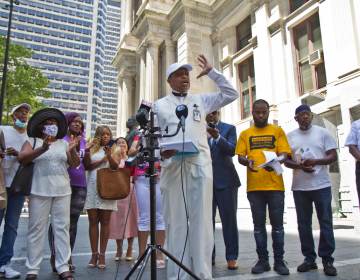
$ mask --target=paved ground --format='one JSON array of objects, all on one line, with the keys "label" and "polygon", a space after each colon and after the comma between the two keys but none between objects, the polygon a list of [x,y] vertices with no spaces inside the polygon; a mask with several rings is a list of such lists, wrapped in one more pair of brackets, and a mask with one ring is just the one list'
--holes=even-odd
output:
[{"label": "paved ground", "polygon": [[[360,279],[360,235],[355,233],[351,227],[342,224],[341,220],[336,222],[336,228],[335,233],[337,245],[337,249],[335,253],[336,264],[339,273],[339,277],[327,277],[323,274],[320,260],[318,260],[319,270],[300,274],[296,272],[296,266],[301,262],[303,258],[300,252],[298,237],[296,231],[286,230],[286,237],[285,244],[286,258],[291,272],[291,276],[279,276],[272,271],[263,274],[259,276],[251,275],[250,268],[256,261],[255,247],[250,224],[242,225],[239,232],[240,244],[239,269],[235,271],[231,271],[227,270],[224,258],[224,248],[221,231],[221,225],[217,226],[216,235],[217,255],[216,264],[213,270],[213,277],[220,280],[243,279],[279,279],[304,280],[341,279],[345,280]],[[103,272],[96,269],[86,268],[90,257],[90,253],[87,226],[87,217],[85,216],[80,218],[77,242],[75,247],[73,260],[77,267],[75,275],[76,279],[88,280],[103,279],[123,279],[129,270],[131,263],[123,261],[116,263],[113,259],[115,252],[115,242],[111,240],[109,243],[107,257],[107,267]],[[20,271],[25,275],[26,271],[25,263],[26,249],[27,217],[23,217],[21,220],[17,242],[15,247],[14,268]],[[49,251],[46,243],[45,257],[42,263],[39,279],[44,280],[57,279],[56,275],[51,272],[49,262]],[[165,270],[158,270],[158,279],[166,279]],[[150,279],[149,274],[147,269],[142,279]],[[319,233],[315,231],[316,241]],[[134,249],[138,248],[136,243]],[[136,251],[133,256],[137,256]]]}]

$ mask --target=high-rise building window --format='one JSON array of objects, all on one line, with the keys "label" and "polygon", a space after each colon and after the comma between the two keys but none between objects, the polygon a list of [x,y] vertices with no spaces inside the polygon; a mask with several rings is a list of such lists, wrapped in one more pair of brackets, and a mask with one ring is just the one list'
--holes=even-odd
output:
[{"label": "high-rise building window", "polygon": [[254,65],[253,58],[252,56],[240,64],[238,66],[240,86],[241,106],[241,113],[242,119],[249,117],[251,114],[252,107],[252,103],[256,100],[256,87],[255,82]]},{"label": "high-rise building window", "polygon": [[236,28],[237,42],[237,50],[240,50],[249,44],[249,38],[250,40],[252,36],[251,29],[251,17],[249,16],[241,22]]},{"label": "high-rise building window", "polygon": [[322,51],[322,45],[320,25],[318,14],[316,14],[311,17],[294,28],[293,33],[294,43],[297,66],[298,80],[300,95],[326,86],[326,77],[325,66]]},{"label": "high-rise building window", "polygon": [[290,12],[292,12],[299,8],[300,7],[304,4],[310,0],[289,0],[290,8]]}]

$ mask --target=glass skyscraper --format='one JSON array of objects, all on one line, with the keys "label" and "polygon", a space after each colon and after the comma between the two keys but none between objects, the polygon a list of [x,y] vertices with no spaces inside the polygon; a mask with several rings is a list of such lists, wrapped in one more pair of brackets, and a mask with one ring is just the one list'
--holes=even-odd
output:
[{"label": "glass skyscraper", "polygon": [[[117,91],[116,74],[111,66],[111,62],[115,47],[120,37],[120,0],[21,0],[19,5],[14,5],[11,38],[12,42],[20,44],[32,49],[34,53],[29,63],[34,66],[40,68],[50,81],[48,88],[52,93],[52,97],[42,101],[48,106],[59,108],[65,112],[74,111],[79,113],[86,122],[87,134],[92,133],[98,124],[106,124],[110,126],[112,131],[116,132],[117,100]],[[2,0],[0,8],[0,34],[6,36],[8,20],[8,10],[4,7],[7,2]]]},{"label": "glass skyscraper", "polygon": [[102,119],[102,123],[107,125],[112,128],[112,131],[116,132],[117,110],[118,110],[117,105],[118,100],[117,97],[118,95],[117,72],[111,64],[114,57],[116,53],[117,46],[120,40],[120,0],[116,1],[112,0],[108,0],[107,4],[107,8],[106,31],[105,60],[103,77],[102,104],[102,109],[101,113]]}]

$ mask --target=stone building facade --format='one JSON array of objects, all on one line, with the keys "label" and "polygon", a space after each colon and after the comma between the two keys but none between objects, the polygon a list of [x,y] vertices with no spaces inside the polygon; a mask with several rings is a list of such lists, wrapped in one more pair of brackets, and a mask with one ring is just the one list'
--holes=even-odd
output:
[{"label": "stone building facade", "polygon": [[[256,99],[262,98],[268,100],[271,106],[270,121],[283,127],[288,132],[297,127],[293,117],[295,108],[302,103],[309,104],[317,115],[316,122],[327,128],[337,140],[339,145],[339,162],[330,167],[334,188],[334,213],[357,225],[359,217],[354,170],[354,161],[344,146],[344,142],[352,121],[360,119],[360,1],[352,0],[122,0],[122,11],[121,40],[113,62],[118,70],[119,98],[118,105],[118,134],[125,135],[125,120],[135,112],[142,99],[153,101],[167,94],[168,88],[165,79],[166,66],[176,61],[187,62],[196,65],[196,56],[200,53],[205,54],[216,68],[220,69],[240,92],[240,98],[222,110],[221,116],[224,121],[235,124],[239,133],[251,125],[251,103]],[[194,93],[213,89],[212,83],[206,78],[196,80],[196,73],[200,70],[196,67],[191,73],[192,82],[191,89]],[[290,226],[294,220],[294,205],[289,186],[286,192],[287,214],[287,221]],[[249,216],[249,208],[244,187],[239,192],[239,215]],[[246,183],[245,169],[237,164],[238,170],[245,187]],[[291,171],[286,171],[284,176],[287,187],[291,182]]]}]

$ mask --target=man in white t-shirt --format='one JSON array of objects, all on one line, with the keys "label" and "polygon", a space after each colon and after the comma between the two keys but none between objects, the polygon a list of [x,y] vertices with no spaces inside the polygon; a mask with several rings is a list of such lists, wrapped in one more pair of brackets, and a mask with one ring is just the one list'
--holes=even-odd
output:
[{"label": "man in white t-shirt", "polygon": [[348,146],[350,154],[353,156],[356,161],[356,168],[355,172],[356,176],[356,183],[358,196],[359,204],[360,206],[360,120],[357,120],[352,123],[350,132],[346,139],[345,146]]},{"label": "man in white t-shirt", "polygon": [[314,203],[320,227],[320,239],[318,249],[318,256],[322,258],[324,273],[329,276],[337,276],[337,271],[333,265],[334,259],[332,255],[335,249],[335,243],[333,229],[332,213],[331,202],[332,198],[331,191],[331,183],[328,171],[328,165],[337,160],[336,143],[326,129],[315,125],[311,125],[312,119],[312,114],[309,105],[300,105],[295,112],[295,120],[299,123],[299,128],[291,132],[287,135],[289,143],[291,147],[293,157],[285,162],[286,166],[293,169],[293,179],[292,188],[296,208],[298,227],[302,253],[305,257],[304,262],[296,268],[298,272],[305,272],[318,268],[315,260],[317,256],[315,250],[314,241],[312,231],[312,223],[313,203]]},{"label": "man in white t-shirt", "polygon": [[[13,126],[1,126],[0,128],[4,134],[5,144],[5,154],[2,163],[2,168],[4,173],[5,183],[5,187],[9,188],[19,165],[17,158],[18,154],[26,140],[28,140],[26,129],[29,113],[31,109],[30,104],[23,103],[14,107],[11,112],[11,116],[13,121]],[[15,195],[8,192],[7,197],[7,209],[0,209],[0,226],[4,218],[5,222],[0,251],[0,277],[7,279],[19,278],[21,274],[11,268],[10,263],[14,253],[13,251],[14,245],[16,239],[19,220],[25,197],[22,195]]]}]

